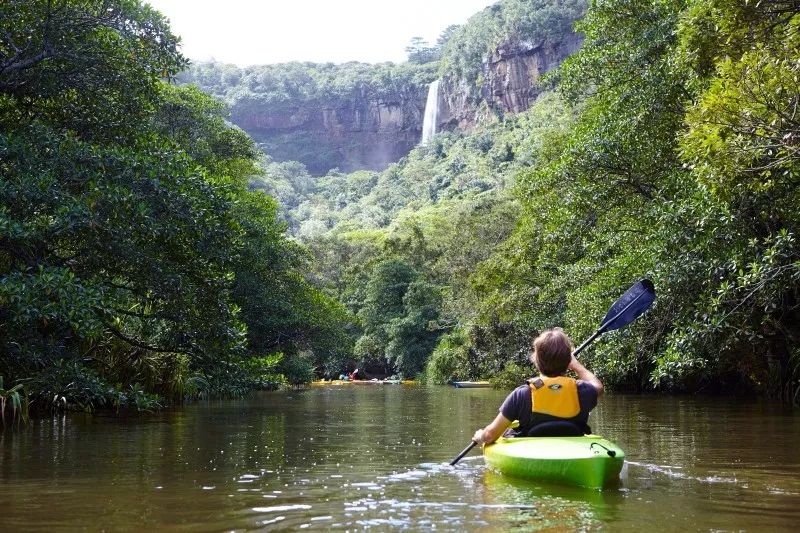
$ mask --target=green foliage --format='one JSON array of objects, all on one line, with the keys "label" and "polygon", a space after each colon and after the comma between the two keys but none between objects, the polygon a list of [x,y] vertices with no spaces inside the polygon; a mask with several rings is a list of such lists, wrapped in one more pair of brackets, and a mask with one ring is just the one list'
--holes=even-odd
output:
[{"label": "green foliage", "polygon": [[248,177],[257,171],[256,147],[244,132],[228,124],[226,106],[194,88],[170,86],[162,80],[186,67],[162,15],[133,0],[65,2],[8,2],[0,7],[0,279],[0,371],[14,382],[23,382],[36,408],[153,410],[164,402],[199,395],[241,395],[257,384],[241,365],[255,354],[285,351],[287,361],[311,350],[315,359],[338,358],[348,351],[350,315],[303,277],[310,269],[307,252],[286,237],[274,201],[259,191],[248,191]]},{"label": "green foliage", "polygon": [[440,69],[441,77],[457,80],[463,80],[476,89],[480,86],[483,64],[500,46],[524,42],[539,45],[546,41],[556,45],[567,39],[572,33],[572,24],[582,17],[586,10],[587,1],[581,0],[501,0],[475,15],[464,25],[453,29],[443,48]]},{"label": "green foliage", "polygon": [[520,177],[519,186],[524,212],[522,225],[495,257],[483,265],[475,281],[486,296],[481,313],[532,331],[563,323],[575,338],[590,334],[619,291],[641,275],[653,276],[661,296],[644,321],[604,337],[585,357],[604,380],[617,387],[640,389],[660,386],[678,389],[766,388],[775,367],[780,369],[777,390],[784,389],[789,378],[789,347],[796,337],[798,289],[797,265],[796,154],[790,146],[796,130],[791,109],[797,98],[795,13],[777,6],[708,1],[656,3],[634,0],[594,3],[579,28],[587,34],[583,49],[567,61],[556,79],[579,115],[566,134],[556,133],[541,144],[540,165]]},{"label": "green foliage", "polygon": [[457,329],[442,336],[432,353],[425,368],[426,381],[438,384],[446,384],[456,381],[462,381],[470,378],[468,369],[464,363],[467,361],[469,347],[467,333],[462,329]]},{"label": "green foliage", "polygon": [[412,377],[422,370],[428,357],[433,350],[443,329],[438,323],[441,305],[441,288],[426,281],[417,280],[410,284],[403,298],[403,315],[389,321],[387,328],[389,341],[385,350],[387,359],[401,376]]},{"label": "green foliage", "polygon": [[431,46],[427,41],[420,37],[412,37],[408,45],[405,49],[408,57],[408,62],[414,64],[423,64],[437,61],[441,58],[443,49],[459,28],[459,25],[449,25],[439,36],[435,44]]},{"label": "green foliage", "polygon": [[305,384],[313,380],[315,375],[314,370],[314,365],[309,353],[301,353],[294,357],[285,359],[279,367],[288,384],[295,386]]},{"label": "green foliage", "polygon": [[438,60],[440,56],[440,51],[435,47],[429,46],[429,43],[422,38],[417,36],[412,38],[405,49],[409,63],[423,64]]},{"label": "green foliage", "polygon": [[363,303],[358,313],[364,332],[362,338],[357,341],[355,348],[356,357],[380,369],[385,365],[387,347],[394,337],[389,329],[391,321],[404,317],[403,299],[410,285],[417,277],[416,271],[409,265],[401,260],[391,259],[376,264],[366,285]]},{"label": "green foliage", "polygon": [[4,388],[3,376],[0,374],[0,422],[5,429],[6,423],[6,415],[7,405],[10,412],[10,419],[12,423],[16,421],[17,423],[27,421],[28,409],[29,404],[27,398],[23,397],[22,388],[22,384],[17,384],[9,389]]},{"label": "green foliage", "polygon": [[0,47],[3,67],[0,82],[0,93],[14,104],[0,106],[0,123],[7,127],[35,116],[43,121],[60,124],[85,139],[98,140],[137,134],[139,120],[145,119],[153,109],[159,78],[175,75],[188,64],[177,51],[178,39],[170,31],[165,18],[147,5],[134,0],[80,1],[10,0],[0,5],[0,19],[4,31]]},{"label": "green foliage", "polygon": [[205,91],[223,98],[231,106],[234,119],[239,113],[253,111],[248,106],[256,105],[283,106],[296,106],[302,104],[347,102],[356,95],[365,91],[371,96],[382,99],[391,99],[407,88],[427,85],[434,79],[435,65],[395,64],[391,63],[369,64],[354,62],[340,64],[288,63],[256,66],[239,69],[233,66],[213,62],[193,64],[177,77],[181,82],[195,84]]},{"label": "green foliage", "polygon": [[789,367],[790,371],[789,378],[786,382],[784,391],[783,392],[783,398],[795,406],[800,406],[800,350],[796,346],[791,352],[789,360]]},{"label": "green foliage", "polygon": [[438,322],[441,306],[441,295],[439,287],[419,278],[419,273],[401,259],[387,259],[375,264],[368,279],[363,299],[358,313],[363,329],[363,335],[357,341],[354,354],[369,371],[387,374],[396,372],[405,377],[413,377],[422,370],[442,331]]},{"label": "green foliage", "polygon": [[531,374],[531,364],[523,365],[513,362],[504,366],[502,370],[493,375],[490,381],[494,388],[505,390],[511,390],[525,383],[525,380],[529,378]]},{"label": "green foliage", "polygon": [[280,373],[280,369],[285,358],[285,354],[281,352],[276,352],[263,357],[251,357],[242,361],[240,365],[247,373],[249,377],[254,383],[256,388],[269,390],[275,388],[279,385],[286,382],[286,377]]},{"label": "green foliage", "polygon": [[75,362],[58,361],[24,381],[25,385],[31,392],[31,405],[40,410],[75,410],[91,412],[101,409],[112,409],[118,412],[132,410],[139,412],[147,412],[162,408],[158,395],[146,392],[139,383],[133,383],[125,387],[119,384],[111,385],[95,371]]}]

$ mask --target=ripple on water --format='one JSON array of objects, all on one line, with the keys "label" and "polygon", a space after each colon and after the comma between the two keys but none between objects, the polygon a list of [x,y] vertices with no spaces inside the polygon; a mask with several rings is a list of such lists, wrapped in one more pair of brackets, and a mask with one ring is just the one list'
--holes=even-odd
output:
[{"label": "ripple on water", "polygon": [[255,512],[260,513],[281,512],[295,510],[308,510],[312,508],[312,505],[300,504],[290,504],[288,505],[282,505],[263,507],[256,507],[251,509]]},{"label": "ripple on water", "polygon": [[378,490],[382,488],[381,486],[373,482],[353,482],[355,483],[350,483],[349,486],[353,487],[362,488],[366,488],[376,490]]},{"label": "ripple on water", "polygon": [[385,477],[386,480],[395,482],[400,481],[416,480],[420,480],[428,476],[429,473],[422,470],[414,469],[405,472],[395,473]]},{"label": "ripple on water", "polygon": [[733,477],[713,475],[705,476],[694,476],[681,471],[683,467],[679,466],[661,465],[626,461],[626,465],[630,465],[643,468],[650,472],[664,475],[671,478],[682,479],[697,481],[704,483],[718,483],[737,484],[741,482],[737,478]]},{"label": "ripple on water", "polygon": [[272,519],[259,521],[257,525],[264,526],[280,522],[285,520],[287,518],[284,516],[279,516]]}]

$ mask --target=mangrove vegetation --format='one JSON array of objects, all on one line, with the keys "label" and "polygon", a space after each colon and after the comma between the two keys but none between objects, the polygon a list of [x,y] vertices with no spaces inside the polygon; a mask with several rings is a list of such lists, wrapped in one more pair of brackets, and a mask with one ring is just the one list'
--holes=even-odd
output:
[{"label": "mangrove vegetation", "polygon": [[286,236],[273,198],[247,187],[248,176],[256,172],[257,150],[248,135],[226,122],[224,105],[194,88],[176,86],[168,80],[188,66],[163,16],[139,1],[24,1],[4,2],[0,7],[0,308],[0,372],[7,386],[20,384],[32,406],[41,409],[152,408],[188,397],[241,394],[256,387],[308,381],[317,365],[313,354],[323,351],[331,357],[348,352],[347,315],[343,307],[306,281],[310,254]]},{"label": "mangrove vegetation", "polygon": [[[325,65],[298,63],[242,68],[216,63],[189,64],[163,16],[139,0],[9,0],[0,5],[0,373],[7,387],[39,409],[151,409],[186,398],[243,394],[249,390],[333,377],[358,367],[375,376],[403,375],[435,382],[487,378],[509,385],[529,374],[528,343],[540,329],[560,325],[577,341],[593,333],[610,302],[637,278],[652,278],[660,295],[649,315],[627,329],[606,335],[582,356],[606,384],[618,390],[754,392],[800,402],[800,152],[800,7],[793,1],[693,0],[501,0],[458,27],[445,28],[435,46],[413,39],[407,63]],[[299,129],[281,137],[254,138],[234,124],[269,110],[344,109],[354,97],[394,102],[407,123],[417,112],[405,103],[419,101],[436,78],[463,89],[474,120],[450,126],[385,168],[350,169],[341,149],[313,141]],[[536,83],[537,98],[520,113],[501,112],[480,92],[490,55],[506,42],[558,42],[575,30],[583,41],[578,51]]]}]

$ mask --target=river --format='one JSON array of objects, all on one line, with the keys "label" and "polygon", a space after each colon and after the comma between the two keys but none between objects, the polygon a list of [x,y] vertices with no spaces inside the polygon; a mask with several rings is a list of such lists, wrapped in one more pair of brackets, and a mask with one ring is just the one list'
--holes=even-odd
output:
[{"label": "river", "polygon": [[494,417],[505,393],[496,390],[396,385],[312,386],[304,390],[262,393],[248,400],[204,402],[156,414],[124,418],[70,414],[32,422],[18,430],[0,432],[0,531],[102,530],[111,531],[351,530],[532,531],[540,530],[679,531],[757,531],[796,530],[800,520],[800,415],[778,404],[745,400],[684,397],[606,395],[589,420],[594,430],[619,444],[627,453],[619,486],[600,491],[509,479],[486,468],[477,449],[454,468],[446,464],[468,443],[473,431]]}]

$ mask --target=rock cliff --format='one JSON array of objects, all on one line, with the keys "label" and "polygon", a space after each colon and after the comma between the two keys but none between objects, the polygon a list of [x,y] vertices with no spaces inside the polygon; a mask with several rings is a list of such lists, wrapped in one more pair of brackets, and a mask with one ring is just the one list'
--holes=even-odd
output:
[{"label": "rock cliff", "polygon": [[361,169],[381,170],[405,155],[420,142],[427,86],[409,85],[389,95],[377,95],[369,85],[362,85],[348,96],[277,105],[272,105],[246,98],[235,100],[231,107],[231,120],[250,134],[259,145],[275,160],[298,160],[304,163],[312,174],[322,175],[334,167],[346,172]]},{"label": "rock cliff", "polygon": [[471,130],[477,123],[510,113],[518,113],[528,109],[542,91],[541,78],[579,48],[583,38],[577,34],[570,34],[557,43],[546,40],[540,42],[520,41],[508,41],[495,48],[482,64],[482,82],[479,89],[463,80],[446,80],[440,93],[439,130],[446,129]]},{"label": "rock cliff", "polygon": [[[393,65],[288,63],[240,69],[231,65],[208,63],[195,65],[181,76],[181,82],[198,84],[202,89],[226,100],[231,107],[231,121],[245,130],[274,161],[301,161],[313,175],[323,175],[333,168],[346,172],[362,169],[381,170],[406,155],[421,140],[428,86],[438,75],[437,63]],[[580,46],[581,38],[571,33],[555,40],[547,37],[537,42],[520,39],[503,42],[482,59],[482,66],[472,72],[476,79],[462,79],[458,76],[445,77],[440,84],[437,131],[448,130],[470,131],[480,122],[527,110],[542,90],[540,80],[542,75],[556,66]]]}]

